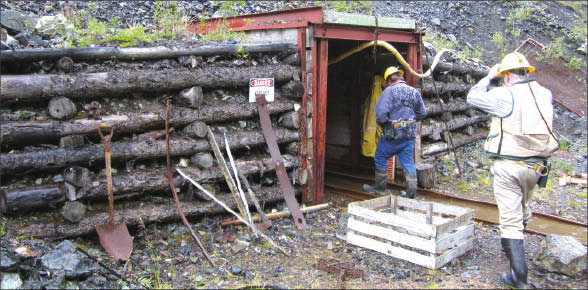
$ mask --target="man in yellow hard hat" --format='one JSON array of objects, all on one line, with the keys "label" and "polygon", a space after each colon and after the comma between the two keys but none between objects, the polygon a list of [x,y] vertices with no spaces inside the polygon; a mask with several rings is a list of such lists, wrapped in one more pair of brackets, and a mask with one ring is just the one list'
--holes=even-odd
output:
[{"label": "man in yellow hard hat", "polygon": [[396,154],[407,176],[407,190],[400,195],[409,198],[415,198],[417,183],[416,169],[413,158],[415,138],[417,131],[416,120],[423,119],[426,115],[426,110],[419,91],[407,85],[403,77],[404,72],[396,67],[390,67],[385,71],[384,78],[388,87],[382,93],[376,104],[376,123],[383,128],[379,139],[374,157],[375,163],[375,186],[366,185],[362,187],[368,192],[374,194],[387,195],[387,160]]},{"label": "man in yellow hard hat", "polygon": [[[468,93],[466,102],[493,115],[488,136],[484,146],[485,151],[495,160],[491,171],[494,175],[493,186],[494,195],[499,209],[501,244],[510,264],[510,272],[501,274],[501,281],[509,286],[519,288],[527,288],[527,267],[525,259],[523,231],[531,217],[531,212],[528,206],[534,187],[543,178],[547,177],[548,169],[546,158],[559,147],[552,130],[553,109],[551,92],[537,83],[535,79],[528,77],[535,69],[522,54],[515,52],[505,56],[500,63],[493,66],[486,77],[482,78]],[[488,90],[491,80],[497,77],[503,77],[503,86]]]}]

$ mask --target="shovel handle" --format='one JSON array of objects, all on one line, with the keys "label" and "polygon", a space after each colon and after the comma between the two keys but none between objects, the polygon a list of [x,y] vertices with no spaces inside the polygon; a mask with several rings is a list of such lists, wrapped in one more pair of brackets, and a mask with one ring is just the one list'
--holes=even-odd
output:
[{"label": "shovel handle", "polygon": [[[109,212],[109,225],[112,226],[114,222],[114,213],[113,194],[112,189],[113,185],[112,178],[111,161],[110,142],[112,138],[114,126],[108,123],[100,123],[98,126],[98,131],[104,144],[105,163],[106,167],[107,187],[108,194]],[[110,134],[108,138],[109,139],[105,138],[101,131],[102,127],[110,127]]]}]

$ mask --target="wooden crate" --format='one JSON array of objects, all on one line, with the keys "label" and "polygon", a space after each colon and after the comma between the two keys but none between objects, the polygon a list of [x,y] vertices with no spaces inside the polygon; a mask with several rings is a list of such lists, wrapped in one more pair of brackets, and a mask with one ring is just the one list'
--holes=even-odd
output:
[{"label": "wooden crate", "polygon": [[440,268],[454,258],[462,255],[473,247],[474,229],[473,219],[475,215],[475,211],[465,208],[437,203],[420,201],[394,196],[387,196],[369,200],[350,203],[348,207],[349,216],[347,234],[347,242],[362,247],[370,249],[432,269]]}]

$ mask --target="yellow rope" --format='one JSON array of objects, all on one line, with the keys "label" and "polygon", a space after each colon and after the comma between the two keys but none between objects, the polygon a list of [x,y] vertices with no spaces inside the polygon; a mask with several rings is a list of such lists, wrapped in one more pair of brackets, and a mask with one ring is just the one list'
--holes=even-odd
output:
[{"label": "yellow rope", "polygon": [[[443,49],[437,53],[430,68],[424,73],[420,74],[414,71],[397,50],[393,46],[386,42],[379,40],[375,42],[376,45],[384,47],[394,55],[402,66],[410,73],[415,76],[419,78],[424,78],[430,75],[438,63],[440,58],[443,53],[447,52],[454,53],[454,52],[447,49]],[[374,45],[374,40],[369,42],[361,45],[329,61],[329,65],[337,63],[357,52]]]}]

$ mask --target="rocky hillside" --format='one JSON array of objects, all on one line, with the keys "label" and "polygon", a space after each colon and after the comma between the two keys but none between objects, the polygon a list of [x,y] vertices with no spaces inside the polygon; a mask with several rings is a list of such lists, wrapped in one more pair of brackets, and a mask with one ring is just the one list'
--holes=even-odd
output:
[{"label": "rocky hillside", "polygon": [[[547,46],[554,57],[560,55],[586,71],[586,2],[582,1],[399,1],[203,1],[129,1],[119,2],[97,1],[2,1],[0,5],[2,12],[2,26],[7,28],[9,35],[14,36],[21,33],[17,38],[19,46],[39,46],[46,47],[63,45],[66,36],[57,34],[50,36],[32,30],[40,17],[57,15],[61,13],[67,16],[76,16],[82,20],[94,17],[99,21],[114,23],[117,27],[144,26],[148,32],[165,24],[166,16],[183,17],[184,21],[201,21],[206,18],[272,11],[292,8],[321,5],[340,11],[416,19],[419,27],[427,33],[429,40],[463,52],[469,56],[478,58],[487,63],[494,63],[506,52],[512,51],[523,41],[530,37]],[[29,34],[20,32],[29,30]]]}]

